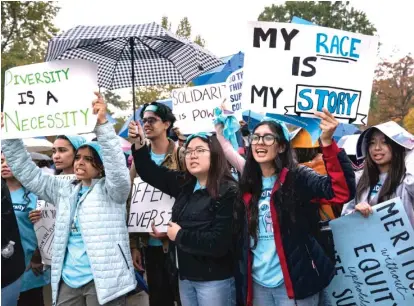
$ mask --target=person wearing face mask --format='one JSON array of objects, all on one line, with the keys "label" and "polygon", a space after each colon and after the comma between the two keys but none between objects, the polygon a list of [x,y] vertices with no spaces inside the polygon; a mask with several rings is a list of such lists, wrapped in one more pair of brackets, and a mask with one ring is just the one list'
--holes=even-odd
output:
[{"label": "person wearing face mask", "polygon": [[[178,281],[175,277],[170,275],[168,267],[168,236],[164,233],[158,233],[153,226],[153,232],[149,234],[143,233],[130,233],[130,243],[134,266],[138,270],[143,270],[142,263],[141,254],[138,247],[137,237],[144,246],[144,258],[149,290],[149,306],[174,306],[174,302],[180,303],[178,291]],[[140,114],[141,119],[144,124],[143,128],[148,141],[148,148],[152,160],[157,164],[173,170],[181,170],[185,169],[183,149],[178,147],[168,136],[176,120],[170,108],[161,103],[154,102],[144,105]],[[137,175],[133,161],[130,172],[132,181]]]},{"label": "person wearing face mask", "polygon": [[216,125],[217,136],[230,163],[241,173],[240,188],[247,211],[249,243],[246,267],[248,276],[247,293],[247,305],[261,306],[276,305],[318,305],[319,293],[328,286],[334,274],[334,265],[311,234],[308,222],[309,209],[313,210],[311,201],[317,199],[324,199],[337,203],[345,203],[355,195],[355,180],[351,164],[344,151],[339,150],[332,138],[338,122],[325,108],[323,112],[315,114],[321,119],[320,127],[322,131],[320,140],[327,176],[320,175],[310,168],[296,164],[290,141],[289,131],[284,123],[270,119],[266,119],[255,127],[251,136],[246,160],[239,156],[228,141],[222,136],[222,126]]},{"label": "person wearing face mask", "polygon": [[44,306],[43,295],[43,286],[50,284],[50,269],[43,271],[43,265],[37,243],[37,239],[33,225],[30,221],[29,216],[29,212],[36,208],[37,196],[32,193],[23,186],[16,178],[11,171],[7,163],[4,155],[2,153],[1,160],[1,176],[6,182],[9,189],[18,225],[23,248],[25,256],[25,262],[26,270],[22,278],[21,289],[18,304],[18,306],[23,306],[27,305],[40,306]]},{"label": "person wearing face mask", "polygon": [[344,215],[356,211],[360,212],[363,216],[368,217],[372,212],[372,206],[396,197],[400,197],[412,226],[414,226],[414,150],[408,150],[387,136],[374,126],[362,134],[364,144],[362,147],[365,158],[365,162],[363,170],[357,174],[357,191],[355,199],[354,199],[344,206],[342,213]]},{"label": "person wearing face mask", "polygon": [[106,105],[98,92],[97,98],[93,103],[93,113],[97,115],[97,125],[95,129],[98,141],[84,144],[75,152],[74,171],[77,180],[64,180],[43,173],[31,160],[21,140],[6,140],[2,142],[2,148],[11,169],[15,176],[25,187],[50,203],[54,203],[57,209],[53,247],[52,270],[52,301],[54,305],[62,306],[87,305],[126,305],[126,293],[135,289],[136,282],[132,265],[126,221],[126,202],[131,188],[129,174],[118,138],[112,126],[106,119]]},{"label": "person wearing face mask", "polygon": [[172,220],[169,224],[167,234],[173,244],[170,248],[170,252],[177,264],[179,275],[179,287],[181,302],[183,306],[203,306],[207,305],[224,306],[230,306],[235,305],[234,255],[233,230],[233,216],[234,210],[237,205],[238,192],[237,185],[230,172],[220,145],[215,137],[205,133],[196,134],[189,136],[185,145],[185,161],[187,170],[183,172],[171,170],[158,166],[151,159],[148,148],[145,144],[144,133],[139,123],[131,122],[129,128],[129,135],[134,142],[132,149],[136,171],[144,181],[176,199],[172,209]]}]

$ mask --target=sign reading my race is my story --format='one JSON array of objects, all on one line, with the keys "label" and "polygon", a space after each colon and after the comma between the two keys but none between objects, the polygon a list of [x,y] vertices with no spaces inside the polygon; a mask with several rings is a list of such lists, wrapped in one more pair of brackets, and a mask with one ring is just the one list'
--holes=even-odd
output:
[{"label": "sign reading my race is my story", "polygon": [[316,111],[320,111],[325,107],[337,118],[344,122],[366,125],[370,101],[373,76],[376,63],[376,55],[378,43],[378,37],[359,34],[323,27],[289,23],[255,22],[250,22],[248,26],[248,33],[244,64],[244,78],[243,91],[245,108],[260,112],[306,116],[311,116]]},{"label": "sign reading my race is my story", "polygon": [[214,131],[213,118],[214,120],[214,108],[219,107],[226,100],[227,94],[225,83],[217,83],[219,84],[214,84],[176,89],[171,92],[171,96],[173,104],[173,112],[177,119],[175,126],[179,127],[181,132],[184,134],[191,134],[201,132],[210,132]]},{"label": "sign reading my race is my story", "polygon": [[335,258],[336,262],[335,269],[336,274],[326,290],[330,300],[330,305],[348,305],[363,306],[374,305],[378,306],[399,305],[414,305],[414,231],[400,198],[396,198],[377,205],[373,207],[373,214],[366,219],[359,213],[353,213],[330,222],[334,238],[336,251]]},{"label": "sign reading my race is my story", "polygon": [[4,139],[70,134],[84,133],[92,131],[96,124],[96,116],[92,114],[92,102],[95,97],[93,93],[97,86],[97,65],[91,62],[83,60],[63,60],[16,67],[5,71],[4,102],[4,129],[2,130]]},{"label": "sign reading my race is my story", "polygon": [[152,222],[160,232],[167,232],[168,223],[171,219],[171,212],[175,199],[148,184],[138,177],[133,180],[132,193],[130,211],[128,218],[128,232],[152,232]]}]

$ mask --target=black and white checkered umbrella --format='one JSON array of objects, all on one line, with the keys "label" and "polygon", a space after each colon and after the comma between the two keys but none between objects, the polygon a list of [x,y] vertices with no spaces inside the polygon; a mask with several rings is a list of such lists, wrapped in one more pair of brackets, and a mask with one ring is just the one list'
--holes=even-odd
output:
[{"label": "black and white checkered umbrella", "polygon": [[220,59],[198,45],[175,35],[155,23],[137,25],[103,26],[78,26],[63,33],[53,38],[49,41],[46,57],[46,61],[65,59],[83,59],[98,63],[98,85],[109,90],[130,87],[134,90],[135,86],[178,84],[185,84],[201,74],[223,63]]}]

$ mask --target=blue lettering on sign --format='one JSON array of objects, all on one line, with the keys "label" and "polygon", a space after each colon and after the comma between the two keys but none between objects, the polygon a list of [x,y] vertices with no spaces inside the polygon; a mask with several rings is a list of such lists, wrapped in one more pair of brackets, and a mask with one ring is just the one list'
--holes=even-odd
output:
[{"label": "blue lettering on sign", "polygon": [[230,95],[230,101],[232,102],[236,102],[240,100],[241,98],[241,93],[237,93],[239,94]]},{"label": "blue lettering on sign", "polygon": [[329,112],[335,115],[347,117],[351,116],[356,101],[359,101],[361,92],[352,90],[331,87],[315,86],[315,87],[303,85],[297,85],[305,88],[300,89],[297,94],[297,112],[309,112],[314,109],[321,112],[323,108],[327,108]]},{"label": "blue lettering on sign", "polygon": [[350,38],[347,36],[340,37],[337,35],[333,35],[330,39],[327,34],[323,33],[318,33],[316,38],[316,52],[319,53],[331,54],[333,55],[358,59],[360,55],[356,51],[357,45],[361,43],[361,40],[356,38]]}]

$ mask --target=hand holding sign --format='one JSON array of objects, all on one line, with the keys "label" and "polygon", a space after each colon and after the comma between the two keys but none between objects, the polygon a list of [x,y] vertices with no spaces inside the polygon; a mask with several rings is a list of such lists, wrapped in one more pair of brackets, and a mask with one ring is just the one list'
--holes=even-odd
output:
[{"label": "hand holding sign", "polygon": [[142,127],[139,122],[134,122],[136,121],[131,120],[128,131],[128,136],[131,140],[131,142],[135,145],[135,149],[137,150],[143,147],[145,142],[145,138],[144,133]]},{"label": "hand holding sign", "polygon": [[107,114],[107,108],[106,104],[103,99],[102,95],[98,92],[94,92],[94,94],[98,97],[92,102],[93,110],[93,114],[96,115],[97,115],[97,120],[98,124],[103,124],[107,122],[106,116]]},{"label": "hand holding sign", "polygon": [[332,144],[333,135],[339,123],[331,113],[325,108],[324,108],[322,113],[320,112],[316,112],[315,115],[321,119],[320,126],[322,133],[320,137],[321,142],[323,146],[328,146]]},{"label": "hand holding sign", "polygon": [[33,224],[37,222],[41,219],[41,211],[39,210],[33,210],[29,212],[29,218],[32,224],[33,222]]},{"label": "hand holding sign", "polygon": [[368,203],[364,202],[360,203],[355,206],[355,211],[357,211],[359,212],[366,218],[371,214],[373,213],[373,209],[372,208]]},{"label": "hand holding sign", "polygon": [[167,234],[169,238],[171,241],[175,241],[176,237],[178,233],[181,228],[178,224],[173,222],[169,222],[169,226],[167,232]]},{"label": "hand holding sign", "polygon": [[154,232],[150,232],[149,235],[153,238],[158,239],[162,239],[167,237],[167,234],[166,233],[162,233],[158,231],[156,227],[154,221],[151,225],[152,231]]}]

